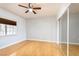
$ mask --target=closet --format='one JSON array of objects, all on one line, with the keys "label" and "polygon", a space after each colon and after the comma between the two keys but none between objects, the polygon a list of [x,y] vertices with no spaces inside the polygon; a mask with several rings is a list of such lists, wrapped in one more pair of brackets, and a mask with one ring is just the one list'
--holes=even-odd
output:
[{"label": "closet", "polygon": [[79,3],[74,3],[70,5],[69,8],[69,55],[72,56],[79,56]]},{"label": "closet", "polygon": [[64,55],[66,56],[67,54],[67,11],[60,17],[59,22],[59,38],[60,46]]},{"label": "closet", "polygon": [[59,40],[60,46],[62,50],[64,55],[67,56],[79,56],[79,3],[74,3],[70,4],[70,5],[66,10],[62,16],[60,17],[58,21],[59,21]]}]

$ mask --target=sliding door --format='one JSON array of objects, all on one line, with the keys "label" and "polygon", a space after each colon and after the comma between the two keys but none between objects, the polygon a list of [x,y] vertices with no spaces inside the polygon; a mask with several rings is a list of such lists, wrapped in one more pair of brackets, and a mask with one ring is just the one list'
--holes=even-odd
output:
[{"label": "sliding door", "polygon": [[60,17],[59,22],[59,41],[60,45],[63,55],[65,55],[66,57],[67,53],[67,11],[66,11],[63,16]]},{"label": "sliding door", "polygon": [[69,8],[69,55],[72,56],[79,56],[79,3],[77,4],[78,3],[74,4],[71,4]]}]

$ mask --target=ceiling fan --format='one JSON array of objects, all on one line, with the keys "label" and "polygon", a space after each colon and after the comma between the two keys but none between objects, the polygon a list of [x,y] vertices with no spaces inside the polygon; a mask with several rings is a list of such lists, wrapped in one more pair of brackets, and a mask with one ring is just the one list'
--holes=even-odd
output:
[{"label": "ceiling fan", "polygon": [[27,11],[26,9],[25,13],[32,12],[35,14],[37,14],[35,10],[41,10],[41,7],[35,7],[31,4],[33,3],[28,3],[28,7],[27,6],[19,5],[21,4],[17,5],[24,8],[27,8]]}]

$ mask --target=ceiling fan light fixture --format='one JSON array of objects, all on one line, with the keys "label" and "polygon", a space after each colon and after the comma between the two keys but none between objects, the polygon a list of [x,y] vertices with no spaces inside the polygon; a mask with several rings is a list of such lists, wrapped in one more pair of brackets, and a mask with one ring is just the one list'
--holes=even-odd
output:
[{"label": "ceiling fan light fixture", "polygon": [[29,11],[32,12],[33,11],[32,8],[29,8]]},{"label": "ceiling fan light fixture", "polygon": [[41,10],[41,7],[35,7],[30,3],[28,3],[28,8],[27,6],[19,5],[21,4],[17,5],[24,8],[27,8],[25,12],[26,13],[30,12],[36,14],[37,14],[35,10]]}]

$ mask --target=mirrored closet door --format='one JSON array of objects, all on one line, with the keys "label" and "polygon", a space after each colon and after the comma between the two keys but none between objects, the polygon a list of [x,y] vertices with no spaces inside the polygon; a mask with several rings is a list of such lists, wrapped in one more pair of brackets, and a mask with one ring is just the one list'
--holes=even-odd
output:
[{"label": "mirrored closet door", "polygon": [[59,22],[59,41],[61,50],[63,55],[67,56],[67,11],[63,14],[64,15],[60,17]]},{"label": "mirrored closet door", "polygon": [[69,55],[72,56],[79,56],[79,3],[74,3],[70,5],[69,10]]}]

